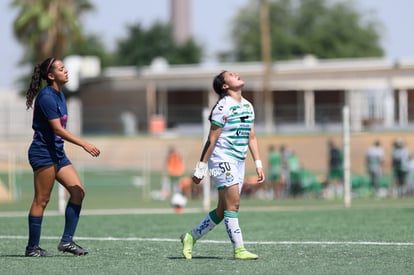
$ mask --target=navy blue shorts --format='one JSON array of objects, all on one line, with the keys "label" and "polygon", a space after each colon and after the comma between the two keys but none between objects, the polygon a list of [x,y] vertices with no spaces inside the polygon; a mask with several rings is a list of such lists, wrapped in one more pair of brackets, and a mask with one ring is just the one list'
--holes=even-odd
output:
[{"label": "navy blue shorts", "polygon": [[52,165],[57,165],[57,172],[63,167],[71,164],[71,161],[67,157],[63,149],[60,150],[55,148],[51,148],[44,144],[40,144],[35,142],[33,142],[30,147],[28,152],[28,156],[29,162],[34,172],[35,171],[43,167],[46,167]]}]

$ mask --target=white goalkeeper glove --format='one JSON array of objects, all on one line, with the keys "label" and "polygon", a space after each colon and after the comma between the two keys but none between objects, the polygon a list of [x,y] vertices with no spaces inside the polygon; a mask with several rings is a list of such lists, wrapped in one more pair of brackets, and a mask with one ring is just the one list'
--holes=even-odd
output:
[{"label": "white goalkeeper glove", "polygon": [[203,162],[199,161],[201,162],[198,162],[195,169],[194,176],[199,179],[202,179],[205,175],[208,168],[208,167],[207,163]]}]

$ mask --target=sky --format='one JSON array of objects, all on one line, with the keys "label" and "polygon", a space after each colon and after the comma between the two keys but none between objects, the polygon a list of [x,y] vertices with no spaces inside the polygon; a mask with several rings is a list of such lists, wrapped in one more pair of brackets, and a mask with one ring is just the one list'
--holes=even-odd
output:
[{"label": "sky", "polygon": [[[115,48],[116,41],[126,37],[126,25],[140,22],[144,27],[148,27],[156,21],[169,22],[169,14],[170,0],[154,0],[148,1],[126,0],[111,1],[103,0],[89,0],[95,5],[95,10],[85,15],[81,19],[86,32],[98,34],[107,49],[111,50]],[[385,50],[386,58],[394,60],[399,59],[414,59],[414,37],[410,30],[414,25],[414,17],[412,13],[414,9],[414,0],[354,0],[358,9],[364,13],[370,13],[382,23],[382,38],[381,45]],[[249,2],[248,0],[190,0],[191,8],[192,36],[203,45],[206,52],[205,60],[209,61],[213,57],[215,52],[230,49],[230,22],[237,12]],[[16,88],[15,80],[23,74],[27,74],[29,68],[19,65],[23,50],[13,35],[13,23],[18,11],[9,7],[10,0],[1,0],[0,5],[0,76],[0,91]]]}]

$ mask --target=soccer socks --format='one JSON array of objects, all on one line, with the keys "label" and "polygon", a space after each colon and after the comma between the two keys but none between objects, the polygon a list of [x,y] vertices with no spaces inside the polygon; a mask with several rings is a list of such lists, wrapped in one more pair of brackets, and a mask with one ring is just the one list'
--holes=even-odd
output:
[{"label": "soccer socks", "polygon": [[243,247],[243,241],[241,229],[240,230],[238,219],[238,212],[228,211],[224,211],[224,221],[227,233],[235,249],[241,247]]},{"label": "soccer socks", "polygon": [[28,220],[29,234],[29,238],[27,246],[27,248],[32,248],[36,246],[39,246],[41,231],[42,222],[43,216],[38,217],[34,216],[31,216],[29,213]]},{"label": "soccer socks", "polygon": [[64,242],[71,242],[73,238],[79,219],[81,209],[81,205],[76,205],[70,202],[68,202],[65,213],[65,222],[64,233],[63,233],[61,241]]},{"label": "soccer socks", "polygon": [[[241,230],[239,226],[238,217],[238,212],[224,211],[224,219],[226,230],[234,248],[243,247],[243,242]],[[215,209],[208,213],[200,223],[191,232],[192,236],[195,241],[199,239],[210,231],[218,224],[222,221],[217,216]]]},{"label": "soccer socks", "polygon": [[199,239],[210,231],[218,224],[223,220],[219,218],[216,213],[216,209],[213,209],[215,210],[210,211],[204,218],[197,226],[197,227],[192,230],[191,233],[194,240],[198,240]]}]

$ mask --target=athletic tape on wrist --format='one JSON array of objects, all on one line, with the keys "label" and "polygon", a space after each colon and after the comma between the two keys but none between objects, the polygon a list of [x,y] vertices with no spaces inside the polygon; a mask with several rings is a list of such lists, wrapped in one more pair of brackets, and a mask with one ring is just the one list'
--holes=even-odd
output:
[{"label": "athletic tape on wrist", "polygon": [[261,160],[255,160],[255,164],[256,168],[262,168],[263,167],[262,162]]},{"label": "athletic tape on wrist", "polygon": [[202,179],[204,176],[208,167],[207,163],[202,162],[198,162],[195,169],[194,176],[199,179]]}]

